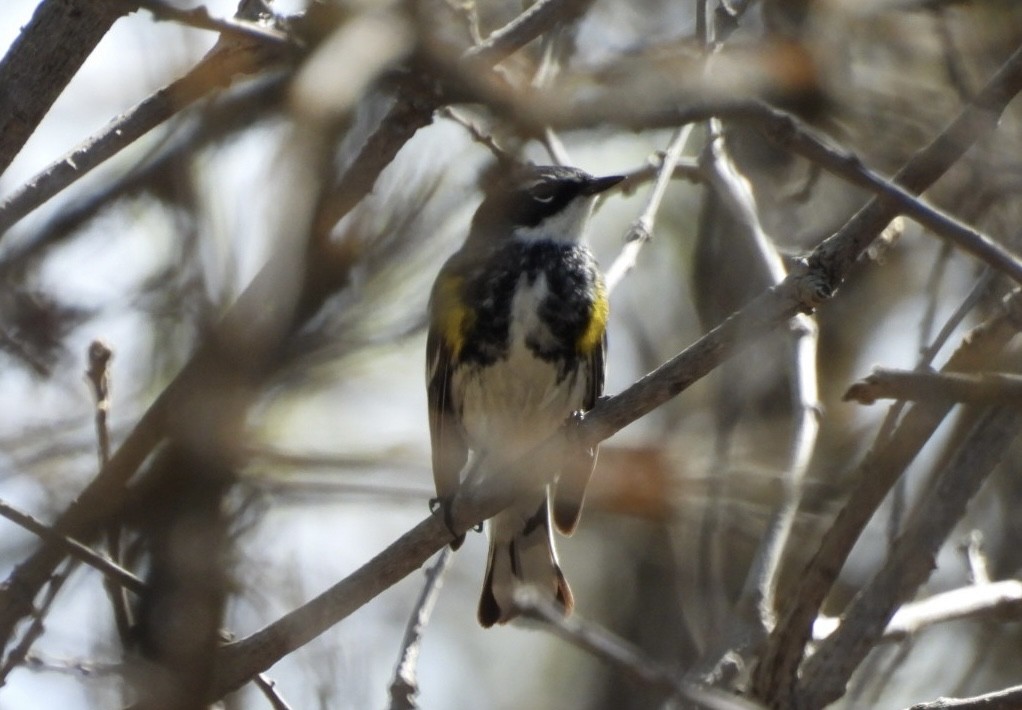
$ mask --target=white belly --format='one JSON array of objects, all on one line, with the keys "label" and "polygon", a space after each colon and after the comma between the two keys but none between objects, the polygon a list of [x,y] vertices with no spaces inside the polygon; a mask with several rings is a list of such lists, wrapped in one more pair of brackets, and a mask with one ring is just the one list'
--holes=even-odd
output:
[{"label": "white belly", "polygon": [[524,275],[513,302],[508,357],[484,368],[472,367],[462,368],[455,376],[453,385],[461,394],[463,423],[471,449],[501,458],[516,458],[551,436],[564,422],[572,412],[581,408],[585,394],[585,379],[573,371],[558,383],[558,363],[544,361],[526,346],[526,339],[547,343],[553,336],[537,316],[539,303],[547,296],[546,279],[541,274],[532,285],[526,285]]}]

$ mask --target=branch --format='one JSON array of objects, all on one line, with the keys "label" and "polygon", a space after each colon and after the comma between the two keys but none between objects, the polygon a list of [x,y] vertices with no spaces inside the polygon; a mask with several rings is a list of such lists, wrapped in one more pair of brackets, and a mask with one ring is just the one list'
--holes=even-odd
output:
[{"label": "branch", "polygon": [[292,36],[269,25],[245,20],[216,18],[210,15],[206,7],[200,6],[190,10],[180,9],[159,0],[119,0],[132,9],[141,8],[149,11],[158,20],[167,20],[195,28],[207,30],[250,41],[254,40],[275,47],[297,46],[297,42]]},{"label": "branch", "polygon": [[652,239],[657,215],[668,185],[674,176],[675,170],[681,158],[685,146],[691,133],[691,124],[678,130],[672,138],[657,169],[655,183],[642,214],[630,227],[625,237],[625,246],[605,274],[606,290],[611,292],[623,278],[635,265],[639,252],[646,243]]},{"label": "branch", "polygon": [[145,587],[145,583],[127,570],[78,541],[60,534],[29,515],[0,500],[0,515],[62,550],[71,557],[95,569],[105,577],[120,586],[135,593],[141,592]]},{"label": "branch", "polygon": [[5,172],[62,91],[116,20],[129,11],[128,7],[115,3],[86,0],[44,0],[0,62],[0,86],[4,86],[4,99],[0,103],[0,175]]},{"label": "branch", "polygon": [[[886,643],[904,640],[931,626],[964,619],[983,618],[1016,618],[1022,611],[1022,582],[1014,580],[975,584],[934,595],[925,599],[903,605],[892,617],[878,641]],[[816,642],[822,641],[831,635],[839,628],[840,620],[833,617],[819,617],[813,624],[813,637]]]},{"label": "branch", "polygon": [[970,698],[943,698],[933,701],[914,705],[908,710],[1017,710],[1022,704],[1022,685]]},{"label": "branch", "polygon": [[983,415],[924,497],[918,502],[913,516],[894,546],[886,564],[856,596],[843,615],[843,623],[835,632],[821,643],[816,653],[807,660],[797,707],[822,707],[840,697],[852,673],[881,636],[898,605],[913,594],[936,566],[936,556],[949,534],[964,514],[968,503],[1007,453],[1009,447],[1022,429],[1022,412],[1009,408],[993,408]]},{"label": "branch", "polygon": [[977,375],[900,370],[876,367],[869,376],[851,386],[841,399],[868,405],[879,399],[888,399],[922,401],[937,399],[951,402],[976,404],[1022,406],[1022,376],[1011,374],[985,372]]},{"label": "branch", "polygon": [[418,693],[417,667],[422,637],[438,598],[443,578],[453,558],[452,549],[448,546],[442,549],[435,564],[426,571],[426,580],[408,624],[401,647],[401,652],[393,680],[389,689],[391,710],[411,710],[416,707],[415,697]]},{"label": "branch", "polygon": [[584,620],[577,615],[566,616],[551,602],[529,588],[522,588],[515,592],[515,605],[522,610],[524,616],[538,622],[562,639],[612,666],[633,680],[656,689],[670,697],[686,701],[696,707],[717,710],[755,710],[762,707],[757,704],[722,691],[686,682],[668,667],[647,656],[638,648],[600,626]]},{"label": "branch", "polygon": [[[866,525],[883,499],[943,421],[952,404],[928,402],[915,405],[906,413],[895,431],[875,445],[851,475],[858,483],[845,505],[823,537],[815,554],[804,570],[779,623],[770,637],[754,676],[755,695],[782,706],[787,704],[806,645],[811,636],[812,624],[843,565]],[[984,368],[1016,335],[1022,322],[1022,292],[1017,291],[1002,304],[1001,312],[969,333],[944,367],[944,371],[974,371]]]},{"label": "branch", "polygon": [[185,76],[160,89],[111,122],[100,131],[87,139],[65,156],[41,171],[0,204],[0,239],[16,223],[32,211],[156,127],[205,96],[228,85],[240,74],[250,74],[282,61],[283,55],[277,51],[268,51],[265,46],[250,40],[244,43],[220,42]]},{"label": "branch", "polygon": [[[782,621],[771,635],[754,677],[754,694],[772,704],[785,705],[796,678],[798,667],[811,633],[811,624],[857,538],[878,505],[943,419],[948,407],[913,407],[893,437],[864,458],[856,474],[860,484],[830,530],[826,534],[783,615]],[[895,180],[920,193],[949,169],[974,143],[992,132],[1007,103],[1022,89],[1022,47],[1001,68],[972,102],[927,146],[917,153],[897,174]],[[867,246],[870,239],[881,231],[899,209],[887,196],[875,196],[834,235],[817,247],[807,261],[809,268],[816,267],[824,274],[845,273]],[[968,371],[983,349],[974,341],[954,355],[945,370]],[[991,350],[999,349],[998,343],[1015,335],[1009,317],[1002,317],[989,327]],[[833,288],[823,279],[821,296],[829,296]],[[1018,309],[1017,299],[1007,305]]]}]

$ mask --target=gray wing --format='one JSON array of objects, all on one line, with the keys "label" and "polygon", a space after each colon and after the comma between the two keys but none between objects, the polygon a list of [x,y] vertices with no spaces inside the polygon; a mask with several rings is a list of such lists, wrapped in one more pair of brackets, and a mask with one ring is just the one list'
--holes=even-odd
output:
[{"label": "gray wing", "polygon": [[460,482],[460,474],[467,460],[468,450],[460,420],[460,415],[451,396],[451,380],[453,369],[452,355],[435,324],[431,324],[427,339],[427,384],[428,406],[432,448],[432,466],[437,495],[442,499],[448,498],[454,494]]},{"label": "gray wing", "polygon": [[[557,482],[554,497],[554,519],[557,529],[566,535],[572,534],[579,520],[584,500],[585,492],[594,469],[598,452],[598,447],[589,450],[572,454],[562,470]],[[607,344],[607,337],[605,332],[600,345],[595,348],[583,364],[584,373],[588,380],[583,408],[586,412],[593,407],[603,391],[605,378],[605,356]]]}]

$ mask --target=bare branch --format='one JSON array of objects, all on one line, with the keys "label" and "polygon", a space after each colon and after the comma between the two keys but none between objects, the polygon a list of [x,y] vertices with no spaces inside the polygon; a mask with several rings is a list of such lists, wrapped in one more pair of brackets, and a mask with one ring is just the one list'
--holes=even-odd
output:
[{"label": "bare branch", "polygon": [[146,588],[143,581],[117,564],[74,539],[61,535],[29,515],[18,510],[0,499],[0,514],[4,517],[62,550],[71,557],[95,569],[107,578],[124,588],[137,593]]},{"label": "bare branch", "polygon": [[454,555],[448,545],[442,549],[434,565],[426,571],[426,580],[406,629],[395,674],[389,689],[391,710],[411,710],[416,707],[415,697],[418,693],[417,666],[420,651],[422,636],[428,623],[437,600],[444,576]]},{"label": "bare branch", "polygon": [[914,705],[908,710],[1016,710],[1022,703],[1022,685],[970,698],[943,698],[933,701]]},{"label": "bare branch", "polygon": [[214,18],[203,5],[190,10],[181,9],[160,0],[119,0],[132,9],[141,8],[150,11],[157,20],[169,20],[186,26],[212,31],[241,39],[257,41],[278,47],[293,46],[297,44],[295,38],[267,24],[237,19]]},{"label": "bare branch", "polygon": [[[811,633],[812,624],[843,565],[869,519],[905,469],[936,430],[951,408],[951,404],[927,402],[915,405],[905,415],[891,436],[878,442],[859,465],[854,474],[857,484],[848,501],[822,539],[814,556],[800,576],[800,581],[768,642],[755,675],[757,697],[775,697],[786,702]],[[969,333],[944,367],[944,371],[971,371],[980,368],[1005,347],[1017,333],[1021,322],[1022,294],[1015,292],[998,315]]]},{"label": "bare branch", "polygon": [[[1017,618],[1022,611],[1022,583],[1017,580],[1004,580],[966,586],[903,605],[893,616],[878,641],[886,643],[901,641],[931,626],[963,619],[986,618]],[[820,642],[835,632],[841,623],[839,619],[831,617],[819,617],[813,624],[813,636],[815,641]]]},{"label": "bare branch", "polygon": [[5,87],[4,101],[0,101],[0,174],[4,173],[62,91],[116,20],[130,10],[120,3],[98,2],[91,0],[44,0],[37,8],[31,20],[0,62],[0,86]]},{"label": "bare branch", "polygon": [[691,132],[691,126],[685,126],[677,131],[669,144],[657,169],[656,180],[642,215],[630,227],[625,237],[626,243],[621,252],[605,273],[606,290],[611,293],[624,276],[635,266],[638,255],[644,244],[652,239],[655,221],[668,185],[682,156],[683,151]]},{"label": "bare branch", "polygon": [[977,375],[900,370],[876,367],[869,376],[851,386],[843,397],[843,401],[854,401],[867,405],[875,403],[879,399],[890,399],[920,401],[936,399],[977,404],[997,404],[1011,406],[1022,406],[1022,376],[1010,374],[985,372]]},{"label": "bare branch", "polygon": [[185,76],[162,88],[114,120],[62,158],[49,166],[0,203],[0,239],[18,221],[61,191],[156,127],[205,96],[229,85],[239,75],[256,72],[281,61],[283,55],[251,41],[241,42],[220,42]]},{"label": "bare branch", "polygon": [[859,592],[843,615],[843,623],[835,632],[821,643],[816,653],[807,660],[799,695],[799,707],[822,707],[840,697],[851,674],[880,637],[899,604],[915,593],[936,566],[936,555],[953,528],[964,514],[966,506],[986,479],[1007,453],[1008,448],[1022,429],[1022,413],[1016,409],[994,408],[982,415],[969,435],[920,502],[884,566],[863,590]]},{"label": "bare branch", "polygon": [[[917,406],[906,416],[906,420],[889,442],[866,457],[858,471],[859,485],[833,527],[823,539],[780,623],[773,633],[755,674],[755,695],[774,704],[786,705],[815,616],[862,528],[908,464],[946,415],[947,408],[932,409]],[[922,191],[961,157],[974,142],[994,129],[997,118],[1007,104],[1022,88],[1022,51],[1020,47],[1001,68],[971,103],[927,146],[918,152],[894,179],[915,192]],[[876,196],[838,232],[820,245],[808,259],[809,265],[818,265],[823,273],[845,273],[868,245],[868,241],[887,225],[896,209],[891,200]],[[953,357],[946,370],[965,370],[975,356],[964,353],[958,360]],[[990,330],[1013,333],[1009,318],[1001,318]],[[824,280],[822,296],[833,292]]]},{"label": "bare branch", "polygon": [[528,588],[522,588],[515,592],[515,602],[525,617],[540,623],[554,634],[614,667],[630,679],[659,690],[667,695],[687,702],[696,707],[711,710],[754,710],[762,706],[725,692],[685,682],[674,671],[646,655],[638,648],[607,630],[576,615],[567,616],[549,601]]}]

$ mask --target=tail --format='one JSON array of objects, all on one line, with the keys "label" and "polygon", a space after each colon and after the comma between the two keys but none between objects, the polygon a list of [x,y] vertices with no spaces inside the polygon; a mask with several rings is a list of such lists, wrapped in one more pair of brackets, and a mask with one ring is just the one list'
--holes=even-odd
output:
[{"label": "tail", "polygon": [[514,506],[496,516],[490,523],[490,545],[489,558],[478,613],[479,621],[483,627],[490,627],[496,623],[505,623],[519,614],[514,602],[515,589],[524,585],[532,585],[542,593],[547,594],[564,608],[566,614],[572,610],[574,602],[570,588],[559,566],[553,543],[547,500],[545,496],[538,508]]}]

